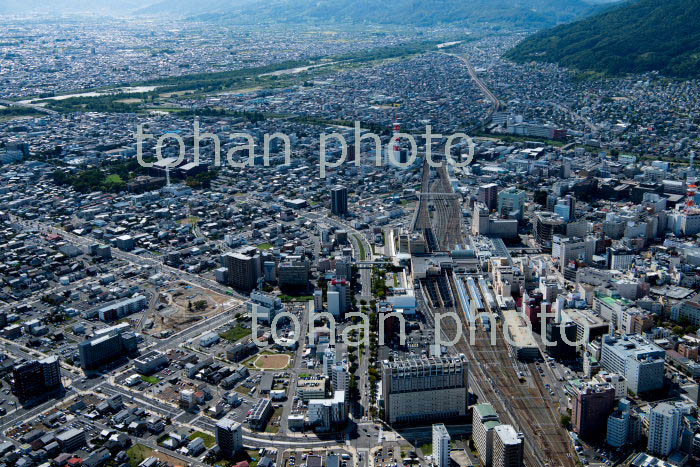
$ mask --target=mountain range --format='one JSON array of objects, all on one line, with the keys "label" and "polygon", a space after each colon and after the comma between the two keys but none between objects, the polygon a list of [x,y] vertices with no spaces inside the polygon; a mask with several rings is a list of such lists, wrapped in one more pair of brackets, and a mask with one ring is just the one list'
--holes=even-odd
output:
[{"label": "mountain range", "polygon": [[506,53],[505,57],[520,62],[536,61],[556,63],[570,68],[600,72],[613,75],[657,71],[667,76],[682,78],[700,78],[700,29],[697,22],[700,17],[700,0],[640,0],[611,7],[603,12],[570,24],[565,24],[534,34]]},{"label": "mountain range", "polygon": [[509,25],[523,27],[544,27],[571,20],[594,11],[594,5],[608,0],[396,0],[389,2],[377,0],[206,0],[195,2],[191,0],[163,0],[137,11],[141,15],[158,15],[175,13],[201,20],[215,20],[230,23],[245,23],[266,22],[327,24],[331,23],[388,24],[430,26],[441,24],[462,24],[467,25],[480,24]]},{"label": "mountain range", "polygon": [[475,26],[501,26],[533,29],[551,26],[576,19],[594,12],[603,5],[620,0],[392,0],[388,2],[383,0],[143,0],[14,0],[0,0],[0,15],[42,15],[81,14],[86,15],[151,16],[209,21],[219,21],[232,24],[284,23],[297,24],[301,23],[322,25],[333,24],[377,24],[419,26],[454,25]]}]

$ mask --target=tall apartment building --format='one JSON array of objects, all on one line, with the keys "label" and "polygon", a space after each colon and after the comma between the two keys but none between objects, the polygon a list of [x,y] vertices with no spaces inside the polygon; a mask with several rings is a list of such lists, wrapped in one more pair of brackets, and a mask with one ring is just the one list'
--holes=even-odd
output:
[{"label": "tall apartment building", "polygon": [[477,201],[484,204],[488,208],[489,212],[497,209],[498,205],[498,198],[499,186],[493,182],[489,184],[481,185],[478,190]]},{"label": "tall apartment building", "polygon": [[623,399],[619,401],[618,409],[609,416],[607,423],[607,437],[606,441],[608,445],[617,448],[630,444],[636,443],[641,438],[642,430],[642,422],[639,416],[632,412],[631,403],[628,399]]},{"label": "tall apartment building", "polygon": [[383,376],[382,380],[386,421],[390,424],[434,421],[441,421],[466,415],[468,402],[468,364],[463,358],[429,357],[396,360],[392,362],[383,361]]},{"label": "tall apartment building", "polygon": [[11,385],[12,393],[17,397],[20,402],[28,401],[62,388],[60,363],[57,357],[53,356],[40,360],[34,360],[22,362],[13,367],[12,374],[12,380]]},{"label": "tall apartment building", "polygon": [[683,415],[690,412],[690,406],[683,403],[674,403],[662,402],[652,409],[649,416],[649,431],[648,444],[647,448],[650,453],[661,456],[667,456],[677,449],[681,441],[681,433],[683,425]]},{"label": "tall apartment building", "polygon": [[578,389],[573,401],[573,416],[572,423],[574,427],[574,431],[581,437],[585,439],[592,439],[604,435],[608,417],[613,410],[615,401],[615,389],[608,383],[589,384],[584,385]]},{"label": "tall apartment building", "polygon": [[603,339],[600,363],[601,367],[613,373],[623,375],[627,380],[627,389],[637,394],[663,388],[664,372],[665,350],[639,335],[626,335],[619,338],[607,335]]},{"label": "tall apartment building", "polygon": [[216,423],[216,438],[217,444],[222,454],[226,457],[231,457],[243,447],[242,442],[242,434],[243,430],[241,424],[229,418],[223,418]]},{"label": "tall apartment building", "polygon": [[562,217],[557,214],[549,212],[543,211],[535,213],[534,232],[535,239],[539,245],[546,249],[552,247],[552,240],[554,235],[559,234],[565,234],[566,228],[566,223]]},{"label": "tall apartment building", "polygon": [[331,210],[334,215],[342,216],[346,216],[348,213],[348,195],[347,188],[343,186],[338,185],[331,188]]},{"label": "tall apartment building", "polygon": [[132,332],[126,331],[124,326],[118,325],[103,330],[97,335],[87,340],[80,342],[78,346],[81,367],[85,370],[96,370],[103,366],[127,355],[134,355],[137,351],[137,340],[136,335]]},{"label": "tall apartment building", "polygon": [[493,467],[523,467],[524,445],[524,438],[522,433],[518,433],[511,425],[499,425],[494,428],[493,453]]},{"label": "tall apartment building", "polygon": [[496,426],[500,425],[498,415],[491,404],[485,403],[476,405],[473,409],[472,438],[477,449],[482,464],[486,467],[491,467],[493,463],[493,431]]},{"label": "tall apartment building", "polygon": [[220,258],[222,266],[227,270],[226,276],[228,285],[241,290],[250,291],[257,287],[258,278],[261,276],[261,261],[259,253],[255,247],[248,246],[240,249],[234,252],[229,252],[222,254]]},{"label": "tall apartment building", "polygon": [[432,426],[432,441],[433,453],[432,451],[433,464],[437,467],[450,467],[450,446],[451,438],[444,424],[436,424]]}]

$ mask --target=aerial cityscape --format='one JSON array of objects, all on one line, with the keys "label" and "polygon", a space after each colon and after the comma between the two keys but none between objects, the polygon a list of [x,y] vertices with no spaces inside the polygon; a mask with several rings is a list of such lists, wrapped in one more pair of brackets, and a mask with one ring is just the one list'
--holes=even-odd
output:
[{"label": "aerial cityscape", "polygon": [[700,3],[696,0],[400,0],[388,5],[377,0],[222,0],[80,1],[0,0],[0,467],[404,467],[555,467],[596,466],[679,467],[700,465],[700,201],[696,155],[700,153]]}]

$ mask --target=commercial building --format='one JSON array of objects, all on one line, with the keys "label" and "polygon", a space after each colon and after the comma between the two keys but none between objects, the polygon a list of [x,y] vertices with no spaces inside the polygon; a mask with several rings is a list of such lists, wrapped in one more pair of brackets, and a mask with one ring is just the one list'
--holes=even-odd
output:
[{"label": "commercial building", "polygon": [[225,457],[231,457],[243,447],[242,435],[243,431],[241,424],[229,418],[223,418],[216,423],[216,439],[218,448]]},{"label": "commercial building", "polygon": [[169,361],[168,357],[164,353],[156,351],[151,351],[134,359],[134,366],[137,372],[146,375],[151,374],[160,369],[168,365]]},{"label": "commercial building", "polygon": [[472,437],[482,463],[486,467],[491,467],[493,462],[493,429],[500,424],[498,416],[491,404],[485,403],[479,404],[473,407]]},{"label": "commercial building", "polygon": [[461,358],[424,357],[420,358],[399,359],[392,362],[384,361],[382,382],[384,399],[385,419],[390,424],[425,422],[466,416],[468,401],[468,363]]},{"label": "commercial building", "polygon": [[133,332],[125,331],[125,327],[121,326],[114,326],[92,338],[79,343],[78,347],[81,367],[85,370],[96,370],[105,365],[126,356],[130,356],[136,354],[137,350],[137,340],[136,336]]},{"label": "commercial building", "polygon": [[59,434],[55,437],[63,452],[73,453],[86,445],[85,431],[77,428],[72,428]]},{"label": "commercial building", "polygon": [[347,188],[343,186],[338,185],[331,188],[331,210],[334,215],[341,216],[346,216],[348,213],[348,192]]},{"label": "commercial building", "polygon": [[494,428],[493,445],[493,467],[523,467],[524,445],[524,437],[522,433],[518,433],[511,425],[499,425]]},{"label": "commercial building", "polygon": [[600,384],[588,383],[578,388],[574,398],[573,397],[572,423],[575,431],[581,437],[585,439],[592,439],[604,435],[604,431],[608,417],[613,410],[615,398],[615,389],[610,385],[606,383]]},{"label": "commercial building", "polygon": [[308,261],[304,260],[300,260],[296,261],[288,261],[279,264],[278,271],[278,282],[281,289],[300,289],[305,290],[308,286],[309,282],[310,266]]},{"label": "commercial building", "polygon": [[12,372],[12,378],[11,385],[12,393],[17,397],[20,402],[30,401],[40,396],[62,389],[61,374],[60,364],[57,357],[53,356],[39,360],[35,360],[20,362],[13,367]]},{"label": "commercial building", "polygon": [[664,373],[665,350],[642,337],[638,335],[626,335],[620,338],[605,336],[602,344],[600,366],[612,373],[623,375],[627,381],[628,390],[636,394],[661,389],[663,385]]},{"label": "commercial building", "polygon": [[244,291],[250,291],[257,287],[258,278],[261,276],[261,262],[259,253],[255,247],[244,247],[234,252],[228,252],[221,255],[221,264],[227,271],[226,277],[228,285]]},{"label": "commercial building", "polygon": [[606,335],[610,332],[610,325],[608,321],[586,309],[565,309],[562,314],[576,324],[576,342],[588,343],[594,340],[598,337]]},{"label": "commercial building", "polygon": [[146,297],[142,295],[137,295],[137,296],[121,301],[113,303],[99,309],[97,313],[100,320],[104,322],[108,322],[117,320],[136,312],[143,310],[147,305]]},{"label": "commercial building", "polygon": [[523,215],[525,203],[527,202],[527,194],[522,190],[518,189],[515,187],[510,187],[499,192],[497,196],[497,210],[499,215],[504,218],[508,218],[521,219]]},{"label": "commercial building", "polygon": [[256,290],[250,293],[250,300],[247,305],[248,310],[252,317],[254,313],[258,322],[267,323],[271,323],[277,314],[285,311],[284,305],[281,299],[277,296]]},{"label": "commercial building", "polygon": [[444,424],[436,424],[432,426],[432,443],[433,451],[432,453],[433,465],[437,467],[450,467],[450,446],[451,438]]},{"label": "commercial building", "polygon": [[507,328],[510,338],[508,343],[513,349],[518,359],[523,360],[529,360],[537,358],[540,356],[539,348],[533,334],[532,325],[526,320],[524,315],[512,309],[502,311],[504,319],[504,330]]}]

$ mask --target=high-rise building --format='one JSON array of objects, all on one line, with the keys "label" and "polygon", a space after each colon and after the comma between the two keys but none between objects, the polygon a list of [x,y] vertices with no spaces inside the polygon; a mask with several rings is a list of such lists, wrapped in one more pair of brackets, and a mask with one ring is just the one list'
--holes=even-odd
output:
[{"label": "high-rise building", "polygon": [[53,392],[62,388],[60,364],[57,357],[52,356],[41,360],[34,360],[21,362],[13,367],[12,374],[12,393],[22,402],[29,401],[45,394]]},{"label": "high-rise building", "polygon": [[323,375],[330,377],[332,374],[332,369],[335,364],[336,355],[336,351],[334,347],[330,347],[326,348],[323,354]]},{"label": "high-rise building", "polygon": [[[328,292],[329,310],[335,317],[342,316],[349,310],[351,303],[350,283],[346,280],[335,280],[334,278],[328,286]],[[337,292],[337,308],[331,306],[331,292]]]},{"label": "high-rise building", "polygon": [[510,218],[521,219],[523,215],[525,203],[527,202],[527,196],[525,192],[514,187],[510,187],[499,192],[497,198],[498,213],[501,217]]},{"label": "high-rise building", "polygon": [[348,203],[347,188],[343,186],[337,185],[331,189],[331,210],[334,215],[342,216],[346,216],[348,213]]},{"label": "high-rise building", "polygon": [[432,426],[432,444],[433,450],[432,455],[433,461],[433,465],[437,467],[450,467],[450,446],[451,438],[444,424],[436,424]]},{"label": "high-rise building", "polygon": [[623,375],[627,380],[627,386],[629,390],[636,394],[642,393],[663,388],[664,376],[665,350],[641,336],[635,335],[625,335],[619,338],[608,335],[603,337],[600,363],[601,367],[613,373]]},{"label": "high-rise building", "polygon": [[574,431],[581,437],[585,439],[593,439],[604,435],[608,417],[613,410],[615,401],[615,389],[608,383],[602,383],[594,384],[590,383],[584,385],[578,389],[573,401],[573,418],[572,423],[574,427]]},{"label": "high-rise building", "polygon": [[535,239],[539,245],[545,248],[551,248],[553,236],[557,234],[565,234],[566,227],[566,223],[560,215],[544,211],[535,213],[534,232]]},{"label": "high-rise building", "polygon": [[382,381],[385,404],[385,419],[389,424],[434,421],[441,421],[466,415],[468,402],[468,363],[462,358],[432,357],[402,359],[383,363],[383,374]]},{"label": "high-rise building", "polygon": [[480,460],[485,467],[491,467],[493,462],[493,429],[500,424],[498,416],[491,404],[485,403],[474,406],[473,411],[473,421],[472,438],[479,455]]},{"label": "high-rise building", "polygon": [[105,365],[128,355],[134,355],[137,351],[137,340],[136,335],[132,332],[126,331],[126,326],[118,325],[100,331],[100,333],[89,339],[79,343],[78,347],[81,367],[85,370],[96,370]]},{"label": "high-rise building", "polygon": [[349,395],[350,383],[350,376],[348,368],[346,364],[342,362],[338,362],[332,367],[331,374],[331,381],[332,387],[334,391],[345,391],[346,397]]},{"label": "high-rise building", "polygon": [[220,452],[227,457],[231,457],[243,447],[242,442],[242,432],[243,432],[241,424],[229,418],[223,418],[216,423],[216,439]]},{"label": "high-rise building", "polygon": [[221,263],[223,267],[227,269],[228,273],[227,275],[228,285],[241,290],[250,291],[257,287],[258,280],[261,275],[261,263],[260,256],[256,248],[250,247],[244,247],[234,252],[228,252],[221,255]]},{"label": "high-rise building", "polygon": [[494,428],[493,445],[493,467],[523,467],[524,443],[524,438],[522,433],[518,433],[511,425],[499,425]]},{"label": "high-rise building", "polygon": [[499,186],[493,182],[489,184],[481,185],[478,190],[477,201],[484,204],[488,208],[489,212],[497,209],[498,205],[498,196]]},{"label": "high-rise building", "polygon": [[575,343],[577,334],[577,325],[572,321],[563,323],[557,322],[549,322],[546,326],[546,332],[547,340],[551,345],[546,346],[546,351],[554,358],[565,361],[576,359],[577,347],[566,342],[564,336],[569,343]]},{"label": "high-rise building", "polygon": [[607,424],[607,437],[606,441],[608,445],[617,448],[636,443],[641,437],[642,423],[640,417],[631,411],[631,402],[627,399],[621,399],[618,405],[618,409],[609,416]]},{"label": "high-rise building", "polygon": [[649,431],[648,444],[647,448],[650,453],[662,456],[667,456],[677,449],[681,441],[681,433],[683,425],[683,415],[690,413],[690,406],[683,403],[676,403],[662,402],[652,409],[649,416]]},{"label": "high-rise building", "polygon": [[278,273],[278,281],[280,288],[287,289],[304,289],[308,288],[310,269],[309,261],[304,260],[293,261],[287,261],[279,264]]}]

